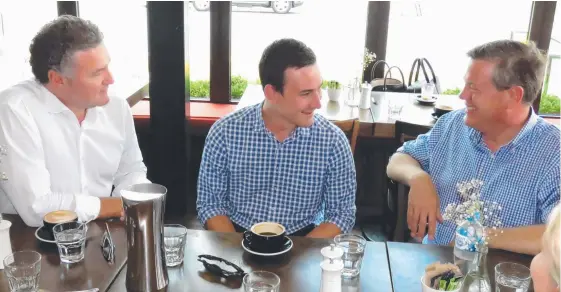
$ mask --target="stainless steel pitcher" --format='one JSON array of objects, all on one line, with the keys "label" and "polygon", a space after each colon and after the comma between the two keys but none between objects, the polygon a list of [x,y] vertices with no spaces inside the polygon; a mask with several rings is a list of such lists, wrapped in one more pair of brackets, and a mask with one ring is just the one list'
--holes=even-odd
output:
[{"label": "stainless steel pitcher", "polygon": [[126,291],[142,292],[165,291],[168,284],[168,278],[165,260],[164,240],[163,239],[165,204],[165,200],[167,189],[163,186],[156,184],[147,183],[143,184],[136,184],[129,187],[121,192],[123,203],[126,227],[128,253],[128,257],[126,281]]}]

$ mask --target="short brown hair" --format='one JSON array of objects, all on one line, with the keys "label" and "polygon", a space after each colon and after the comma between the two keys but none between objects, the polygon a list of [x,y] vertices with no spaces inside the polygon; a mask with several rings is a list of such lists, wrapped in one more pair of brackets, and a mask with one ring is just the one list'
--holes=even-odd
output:
[{"label": "short brown hair", "polygon": [[478,46],[470,50],[467,54],[472,60],[488,60],[496,63],[493,74],[493,82],[496,88],[500,90],[505,90],[513,86],[521,86],[524,90],[523,101],[529,104],[532,104],[541,88],[543,80],[546,61],[544,54],[530,41],[526,44],[522,42],[510,40],[498,40]]},{"label": "short brown hair", "polygon": [[33,39],[30,46],[30,62],[34,76],[40,82],[44,84],[48,82],[48,70],[54,70],[61,73],[67,66],[71,64],[71,59],[74,53],[78,51],[94,48],[100,45],[103,41],[103,35],[97,26],[91,22],[74,16],[67,15],[63,15],[44,25]]}]

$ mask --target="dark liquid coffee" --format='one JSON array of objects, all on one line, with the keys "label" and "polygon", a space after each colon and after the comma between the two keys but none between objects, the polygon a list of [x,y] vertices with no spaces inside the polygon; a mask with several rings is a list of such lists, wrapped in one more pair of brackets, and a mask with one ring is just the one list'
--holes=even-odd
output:
[{"label": "dark liquid coffee", "polygon": [[274,236],[278,235],[278,234],[270,232],[261,232],[263,233],[259,233],[259,235],[266,236]]}]

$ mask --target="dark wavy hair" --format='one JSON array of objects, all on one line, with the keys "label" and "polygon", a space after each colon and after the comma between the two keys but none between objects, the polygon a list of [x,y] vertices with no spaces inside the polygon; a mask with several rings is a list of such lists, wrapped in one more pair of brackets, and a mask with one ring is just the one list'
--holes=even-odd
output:
[{"label": "dark wavy hair", "polygon": [[63,15],[44,25],[33,39],[30,45],[30,62],[33,74],[38,81],[44,84],[49,82],[48,71],[53,70],[62,73],[71,68],[73,54],[78,51],[94,48],[100,45],[103,41],[103,35],[97,26],[90,21],[82,19],[78,17],[67,15]]}]

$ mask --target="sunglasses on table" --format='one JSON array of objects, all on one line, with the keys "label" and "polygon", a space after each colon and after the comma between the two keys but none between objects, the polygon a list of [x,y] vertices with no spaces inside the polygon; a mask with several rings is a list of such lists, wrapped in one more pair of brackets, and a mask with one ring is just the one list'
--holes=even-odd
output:
[{"label": "sunglasses on table", "polygon": [[101,244],[101,248],[103,256],[108,263],[114,263],[115,255],[115,246],[113,242],[109,228],[107,223],[105,223],[106,229],[103,235],[102,234]]},{"label": "sunglasses on table", "polygon": [[242,278],[246,274],[243,269],[236,265],[222,258],[210,255],[199,255],[197,260],[202,263],[207,270],[214,275],[224,278]]}]

